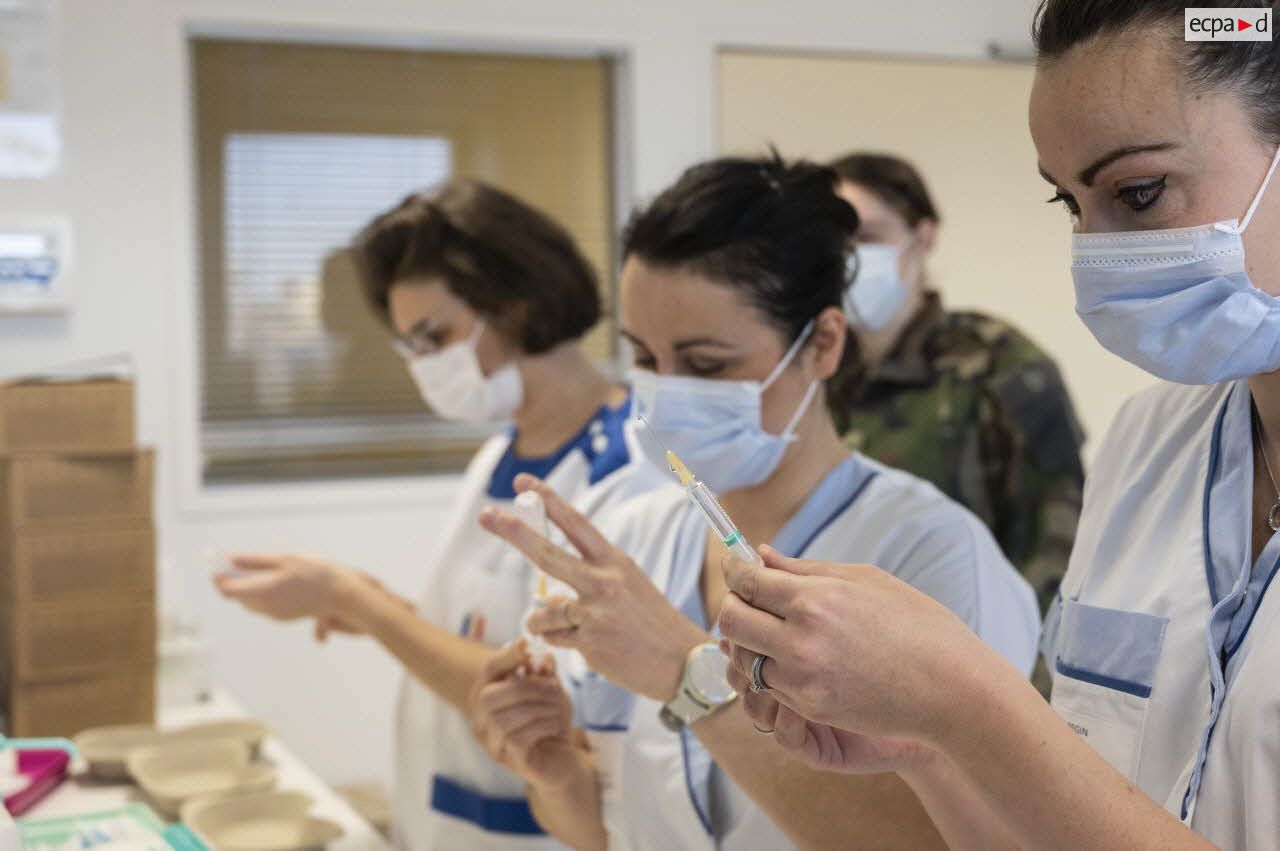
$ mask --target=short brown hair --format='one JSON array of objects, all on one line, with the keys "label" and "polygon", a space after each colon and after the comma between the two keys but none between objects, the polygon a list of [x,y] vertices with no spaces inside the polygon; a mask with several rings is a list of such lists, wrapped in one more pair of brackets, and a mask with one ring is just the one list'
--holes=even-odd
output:
[{"label": "short brown hair", "polygon": [[911,163],[899,157],[889,154],[869,152],[854,152],[833,161],[830,166],[842,180],[862,186],[892,208],[913,228],[925,219],[940,223],[940,216],[921,175]]},{"label": "short brown hair", "polygon": [[580,338],[599,320],[601,308],[597,277],[568,232],[550,217],[498,188],[470,178],[450,179],[433,191],[413,194],[369,223],[353,240],[353,252],[368,299],[382,320],[389,322],[389,292],[397,284],[415,278],[439,277],[450,291],[483,316],[507,339],[528,354],[540,354],[563,342]]}]

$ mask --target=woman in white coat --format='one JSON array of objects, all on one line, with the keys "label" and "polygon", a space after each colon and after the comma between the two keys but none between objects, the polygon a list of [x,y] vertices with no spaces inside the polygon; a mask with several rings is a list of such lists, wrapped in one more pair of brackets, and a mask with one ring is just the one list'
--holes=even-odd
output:
[{"label": "woman in white coat", "polygon": [[[810,764],[853,772],[894,770],[914,788],[952,848],[1274,849],[1280,845],[1280,744],[1280,593],[1273,586],[1280,562],[1280,328],[1280,42],[1272,39],[1275,4],[1224,3],[1207,13],[1167,0],[1044,0],[1035,23],[1040,58],[1029,112],[1041,170],[1075,221],[1072,268],[1080,317],[1106,348],[1166,381],[1128,401],[1111,427],[1090,474],[1075,549],[1042,645],[1055,678],[1050,706],[1014,670],[971,638],[951,615],[904,584],[868,567],[790,560],[769,552],[766,570],[733,561],[721,627],[735,644],[733,681],[744,684],[754,669],[772,691],[744,702],[753,719]],[[817,598],[824,602],[822,618],[795,618]],[[864,629],[873,616],[883,629]]]},{"label": "woman in white coat", "polygon": [[568,234],[550,218],[505,192],[478,182],[459,178],[432,192],[412,196],[373,221],[355,240],[353,251],[374,311],[388,323],[425,400],[442,417],[474,424],[512,422],[512,426],[486,442],[468,464],[449,524],[441,529],[417,606],[391,593],[362,571],[305,555],[244,554],[234,561],[249,574],[217,577],[223,595],[276,619],[316,618],[318,637],[333,629],[366,633],[381,643],[408,670],[399,696],[395,753],[397,772],[392,826],[398,846],[414,849],[529,849],[555,846],[532,819],[520,781],[474,743],[463,703],[491,649],[517,637],[534,588],[530,568],[520,556],[480,529],[476,518],[485,506],[512,506],[514,477],[523,472],[545,477],[590,515],[597,516],[623,497],[655,483],[655,471],[643,464],[631,441],[629,393],[590,364],[578,341],[600,317],[597,279]]},{"label": "woman in white coat", "polygon": [[[857,214],[834,193],[835,173],[818,165],[767,159],[721,159],[694,167],[632,219],[625,236],[621,297],[623,328],[634,352],[636,404],[654,433],[715,491],[750,541],[768,541],[791,554],[830,558],[858,553],[939,601],[1025,672],[1030,671],[1039,621],[1033,596],[979,520],[925,482],[850,452],[840,441],[824,398],[845,357],[847,326],[840,302],[855,264],[846,263]],[[505,677],[521,658],[518,646],[494,663],[473,699],[479,737],[528,780],[535,815],[550,830],[578,847],[665,849],[769,849],[836,844],[869,848],[900,842],[931,848],[939,841],[906,788],[892,779],[840,778],[809,770],[791,758],[733,707],[713,626],[725,591],[719,565],[726,546],[675,484],[624,504],[597,528],[557,496],[550,484],[522,476],[516,489],[536,489],[580,555],[560,550],[504,511],[486,511],[484,522],[578,592],[578,598],[556,600],[530,619],[530,627],[582,656],[561,659],[572,687],[566,695],[554,677]],[[646,445],[665,463],[655,439]]]}]

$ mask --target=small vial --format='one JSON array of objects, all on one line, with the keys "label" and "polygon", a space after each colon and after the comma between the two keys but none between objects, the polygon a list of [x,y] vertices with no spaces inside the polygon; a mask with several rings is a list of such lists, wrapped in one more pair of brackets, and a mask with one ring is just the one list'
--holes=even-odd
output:
[{"label": "small vial", "polygon": [[[531,602],[522,619],[522,630],[528,652],[536,665],[551,655],[550,648],[542,637],[532,634],[527,627],[528,617],[535,611],[545,606],[549,595],[547,575],[535,564],[530,563],[534,576],[534,587]],[[513,512],[518,516],[532,529],[545,538],[549,536],[549,528],[544,504],[540,495],[533,491],[526,491],[517,495],[513,504]]]}]

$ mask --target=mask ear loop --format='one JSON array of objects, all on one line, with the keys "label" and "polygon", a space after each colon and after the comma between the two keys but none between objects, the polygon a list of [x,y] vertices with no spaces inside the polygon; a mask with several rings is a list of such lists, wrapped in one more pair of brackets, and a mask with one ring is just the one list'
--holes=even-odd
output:
[{"label": "mask ear loop", "polygon": [[820,385],[819,381],[815,379],[810,384],[803,399],[790,420],[782,432],[782,436],[789,442],[795,441],[798,437],[794,434],[794,430],[812,402]]},{"label": "mask ear loop", "polygon": [[761,391],[766,390],[787,367],[807,340],[817,320],[811,319],[806,325],[781,360],[769,375],[761,384]]},{"label": "mask ear loop", "polygon": [[1279,145],[1263,181],[1240,225],[1237,229],[1238,234],[1244,232],[1257,210],[1270,182],[1280,163],[1280,147]]},{"label": "mask ear loop", "polygon": [[[761,391],[765,391],[791,362],[802,347],[807,341],[815,325],[816,320],[811,318],[783,358],[761,385]],[[793,430],[807,410],[819,387],[820,382],[814,379],[810,384],[803,399],[781,434],[788,442],[796,439]]]}]

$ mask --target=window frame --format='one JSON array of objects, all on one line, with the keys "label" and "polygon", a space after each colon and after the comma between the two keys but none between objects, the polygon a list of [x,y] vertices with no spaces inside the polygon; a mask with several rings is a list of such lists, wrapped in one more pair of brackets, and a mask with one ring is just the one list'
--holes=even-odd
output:
[{"label": "window frame", "polygon": [[[182,75],[176,88],[182,124],[180,131],[184,199],[178,204],[183,219],[185,280],[173,289],[172,329],[178,358],[188,368],[170,373],[177,414],[171,421],[178,510],[184,515],[199,515],[409,503],[445,505],[453,498],[460,470],[399,475],[287,480],[264,482],[205,482],[202,429],[204,361],[200,340],[201,318],[200,173],[193,92],[195,79],[193,39],[212,38],[373,48],[393,48],[485,54],[507,54],[557,58],[603,58],[612,62],[610,177],[615,230],[625,221],[634,201],[632,152],[627,140],[633,137],[631,57],[626,45],[604,42],[569,43],[552,40],[459,39],[429,34],[253,24],[245,21],[180,16],[172,33],[174,51],[181,59]],[[614,269],[601,270],[607,285],[616,289],[618,257],[614,251]],[[621,373],[622,364],[617,360],[600,364],[615,375]],[[615,324],[613,350],[622,352]]]}]

